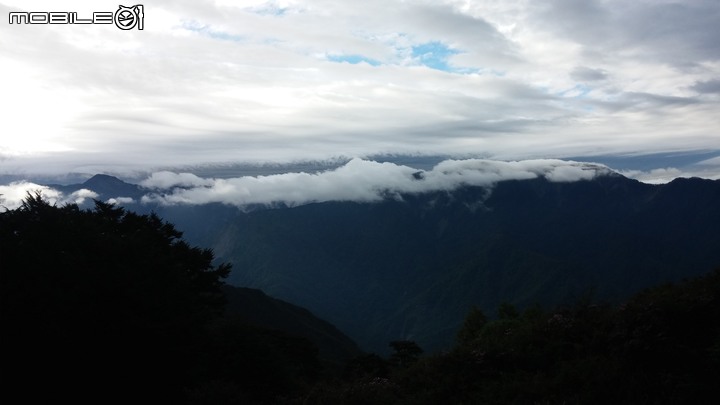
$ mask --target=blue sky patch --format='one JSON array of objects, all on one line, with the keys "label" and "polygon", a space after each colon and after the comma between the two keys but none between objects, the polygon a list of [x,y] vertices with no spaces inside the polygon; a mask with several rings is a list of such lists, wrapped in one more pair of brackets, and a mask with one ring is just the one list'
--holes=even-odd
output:
[{"label": "blue sky patch", "polygon": [[[488,73],[486,69],[452,66],[448,64],[448,60],[451,56],[463,53],[463,52],[449,47],[441,42],[433,41],[412,47],[412,56],[421,64],[432,69],[453,73],[463,74],[484,73]],[[495,71],[489,73],[497,75]]]},{"label": "blue sky patch", "polygon": [[427,43],[418,45],[412,47],[412,56],[417,59],[418,59],[421,64],[433,69],[450,72],[455,72],[457,69],[448,65],[448,58],[453,55],[459,54],[461,52],[450,48],[446,45],[439,42],[429,42]]},{"label": "blue sky patch", "polygon": [[373,66],[377,66],[380,65],[380,62],[373,59],[368,58],[361,55],[328,55],[327,59],[332,62],[342,63],[344,62],[352,64],[357,64],[363,62],[367,63]]}]

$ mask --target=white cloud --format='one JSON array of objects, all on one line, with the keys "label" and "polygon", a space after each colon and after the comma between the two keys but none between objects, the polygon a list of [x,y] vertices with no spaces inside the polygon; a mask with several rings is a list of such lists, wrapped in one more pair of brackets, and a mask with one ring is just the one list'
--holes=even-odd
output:
[{"label": "white cloud", "polygon": [[596,169],[578,166],[558,166],[546,175],[547,179],[554,182],[571,182],[581,180],[590,180],[596,176]]},{"label": "white cloud", "polygon": [[709,163],[701,162],[681,169],[673,167],[653,169],[648,171],[634,170],[622,170],[618,172],[627,177],[632,178],[645,183],[652,184],[662,184],[670,182],[675,179],[680,178],[688,178],[695,177],[713,180],[720,180],[720,165],[711,163],[717,158],[704,161]]},{"label": "white cloud", "polygon": [[627,177],[635,179],[648,184],[662,184],[667,183],[677,178],[684,177],[692,177],[677,168],[670,167],[668,168],[664,168],[654,169],[649,171],[629,170],[620,171],[619,173]]},{"label": "white cloud", "polygon": [[421,171],[407,166],[364,160],[356,158],[336,169],[314,174],[304,173],[290,173],[255,177],[249,176],[226,179],[205,179],[204,184],[189,188],[177,188],[165,193],[153,193],[143,197],[143,203],[154,202],[165,204],[201,204],[217,202],[239,206],[282,203],[292,206],[313,202],[334,201],[352,201],[365,202],[378,201],[389,196],[399,198],[402,193],[420,193],[433,191],[452,190],[464,185],[475,186],[491,186],[499,181],[515,179],[530,179],[542,176],[553,182],[588,180],[598,175],[610,173],[610,169],[602,165],[556,160],[536,160],[507,162],[478,159],[443,161],[428,171]]},{"label": "white cloud", "polygon": [[117,197],[115,198],[111,198],[107,200],[107,204],[118,205],[131,204],[136,203],[134,199],[130,197]]},{"label": "white cloud", "polygon": [[25,199],[30,195],[40,194],[42,198],[52,204],[62,205],[71,204],[83,204],[87,198],[97,198],[99,194],[87,189],[80,189],[66,196],[61,192],[53,188],[46,186],[24,181],[19,182],[13,182],[7,185],[0,185],[0,208],[4,210],[12,210],[20,207]]},{"label": "white cloud", "polygon": [[169,189],[175,187],[182,187],[205,186],[211,185],[212,181],[207,179],[203,179],[191,173],[175,173],[167,171],[158,172],[152,173],[150,177],[144,180],[139,184],[143,187],[148,188]]},{"label": "white cloud", "polygon": [[0,185],[0,208],[11,210],[20,207],[24,199],[39,192],[47,200],[53,203],[57,202],[62,195],[63,194],[58,191],[45,186],[23,181],[21,182],[14,182],[7,185]]},{"label": "white cloud", "polygon": [[61,203],[72,203],[80,205],[84,203],[86,199],[96,199],[100,195],[93,191],[86,189],[81,189],[72,193],[61,201]]}]

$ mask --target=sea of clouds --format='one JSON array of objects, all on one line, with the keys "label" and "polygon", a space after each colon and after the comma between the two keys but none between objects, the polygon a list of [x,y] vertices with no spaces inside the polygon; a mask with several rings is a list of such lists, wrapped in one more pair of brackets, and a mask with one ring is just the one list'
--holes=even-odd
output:
[{"label": "sea of clouds", "polygon": [[[450,191],[463,186],[480,186],[489,187],[500,181],[529,179],[543,177],[553,182],[567,182],[592,179],[597,176],[614,172],[606,166],[592,163],[546,159],[515,161],[501,161],[482,159],[446,160],[439,163],[429,170],[420,170],[406,165],[355,158],[336,168],[314,173],[302,172],[223,178],[203,177],[187,172],[158,171],[138,183],[147,193],[138,201],[127,196],[105,196],[107,201],[114,204],[153,203],[167,205],[221,203],[240,207],[258,204],[296,206],[315,202],[338,201],[374,202],[387,198],[401,198],[401,194],[441,191]],[[68,194],[48,186],[26,181],[18,181],[0,187],[0,204],[7,209],[18,208],[28,193],[40,192],[50,203],[61,204],[73,203],[82,204],[85,200],[98,197],[97,193],[88,189],[81,189]]]},{"label": "sea of clouds", "polygon": [[407,166],[387,162],[383,163],[356,158],[335,169],[317,173],[289,173],[261,176],[247,176],[224,179],[201,178],[190,173],[177,173],[168,171],[156,172],[139,184],[149,191],[141,201],[165,204],[194,204],[221,203],[239,206],[282,203],[291,207],[314,202],[339,201],[373,202],[390,197],[399,198],[403,194],[453,190],[462,186],[489,186],[504,180],[534,179],[541,176],[553,182],[566,182],[591,179],[599,175],[611,173],[610,169],[603,165],[557,160],[498,161],[481,159],[446,160],[438,164],[430,170],[424,171]]}]

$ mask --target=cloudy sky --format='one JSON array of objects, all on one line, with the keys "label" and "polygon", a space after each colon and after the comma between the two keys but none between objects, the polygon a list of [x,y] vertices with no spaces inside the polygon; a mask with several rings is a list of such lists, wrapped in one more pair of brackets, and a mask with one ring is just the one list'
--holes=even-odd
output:
[{"label": "cloudy sky", "polygon": [[[530,1],[474,0],[423,1],[225,0],[145,1],[143,29],[121,30],[114,25],[9,24],[10,12],[77,12],[78,19],[118,9],[118,2],[59,0],[0,0],[0,174],[13,177],[69,173],[127,173],[212,164],[247,162],[290,162],[400,154],[490,158],[498,160],[585,158],[612,166],[631,176],[653,180],[692,174],[718,179],[720,170],[720,8],[718,0],[650,1],[581,0]],[[633,158],[646,163],[633,168]]]}]

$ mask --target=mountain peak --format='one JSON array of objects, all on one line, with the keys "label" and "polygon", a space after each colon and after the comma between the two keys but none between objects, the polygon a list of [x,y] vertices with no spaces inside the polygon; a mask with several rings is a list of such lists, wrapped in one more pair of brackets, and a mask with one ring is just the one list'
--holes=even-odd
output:
[{"label": "mountain peak", "polygon": [[101,174],[96,174],[81,184],[68,187],[72,189],[76,189],[83,188],[91,190],[99,194],[102,199],[121,197],[139,198],[142,194],[139,187],[135,184],[131,184],[111,175]]},{"label": "mountain peak", "polygon": [[116,177],[104,174],[96,174],[84,182],[82,186],[90,186],[100,184],[116,184],[114,185],[123,184],[128,184]]}]

